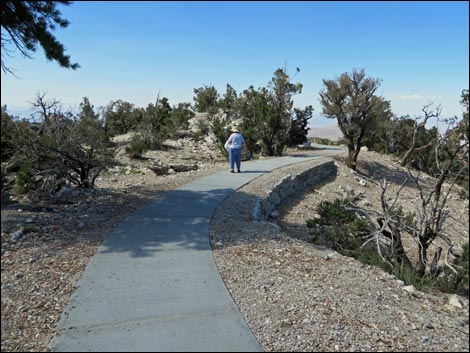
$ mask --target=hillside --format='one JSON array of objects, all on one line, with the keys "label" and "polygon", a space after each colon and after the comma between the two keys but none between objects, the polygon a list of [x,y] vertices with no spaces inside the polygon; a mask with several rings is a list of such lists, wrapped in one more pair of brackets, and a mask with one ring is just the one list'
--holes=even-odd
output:
[{"label": "hillside", "polygon": [[[359,349],[378,348],[385,349],[462,350],[468,346],[468,300],[447,295],[426,295],[416,291],[408,293],[393,278],[327,250],[318,250],[305,240],[305,220],[315,216],[315,206],[323,199],[337,197],[341,194],[340,186],[348,185],[365,191],[371,203],[374,199],[372,186],[363,187],[338,158],[339,172],[336,179],[322,188],[280,207],[278,225],[264,224],[255,225],[239,218],[240,212],[229,199],[220,208],[235,224],[223,228],[231,234],[219,233],[213,238],[214,255],[222,276],[250,326],[266,350],[276,351],[306,349],[310,350]],[[59,318],[83,270],[106,234],[132,212],[161,193],[228,167],[227,162],[215,155],[204,153],[205,143],[195,143],[189,139],[168,142],[168,150],[147,152],[142,160],[131,160],[122,151],[129,138],[118,138],[122,145],[117,156],[119,165],[107,171],[97,181],[98,189],[89,191],[67,189],[54,201],[37,203],[26,198],[2,205],[1,263],[2,301],[2,351],[47,351],[49,341],[55,334]],[[395,163],[387,158],[369,151],[360,154],[362,172],[367,173],[375,169],[385,175],[397,176]],[[460,221],[452,223],[461,241],[468,240],[468,204],[453,196],[451,206]],[[256,179],[232,196],[258,195],[264,188],[290,170],[284,169]],[[168,164],[197,164],[199,170],[158,176],[148,167],[157,162]],[[396,320],[404,316],[411,318],[404,324],[397,322],[398,332],[388,320],[389,315]],[[369,300],[374,302],[373,316],[366,313]],[[400,312],[398,307],[411,300],[410,308]],[[352,292],[347,288],[357,282],[362,284]],[[385,316],[380,310],[391,307]],[[384,329],[390,332],[379,340]],[[356,343],[346,348],[346,340]],[[338,333],[347,333],[341,341]],[[354,308],[364,308],[360,315]],[[218,229],[214,222],[211,229]]]},{"label": "hillside", "polygon": [[[306,194],[293,197],[278,207],[279,218],[270,218],[269,223],[253,224],[251,217],[257,197],[264,197],[263,193],[296,167],[286,167],[255,180],[227,199],[217,211],[211,226],[211,234],[215,260],[226,284],[250,327],[265,351],[468,351],[469,335],[469,316],[468,298],[435,291],[424,293],[378,268],[369,266],[324,247],[312,244],[313,238],[306,226],[306,220],[318,217],[316,209],[321,202],[343,197],[346,189],[362,195],[361,204],[373,209],[379,209],[379,187],[356,174],[346,167],[343,155],[335,158],[339,170],[335,180]],[[370,177],[380,178],[384,177],[392,183],[391,190],[397,190],[406,171],[387,156],[372,152],[360,152],[359,172]],[[452,193],[448,206],[451,214],[447,222],[446,229],[456,244],[468,243],[468,201],[462,201],[456,193]],[[418,202],[417,191],[410,185],[403,190],[400,205],[410,212]],[[411,252],[417,246],[408,238],[407,249]],[[432,183],[432,178],[424,178],[425,183]]]}]

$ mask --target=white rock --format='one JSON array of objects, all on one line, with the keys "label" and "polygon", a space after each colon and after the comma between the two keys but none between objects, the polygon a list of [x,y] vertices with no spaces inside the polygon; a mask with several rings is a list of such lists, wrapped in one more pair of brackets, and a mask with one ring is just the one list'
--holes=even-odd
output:
[{"label": "white rock", "polygon": [[459,299],[457,295],[454,294],[449,297],[449,305],[451,305],[453,307],[460,309],[462,308],[462,304],[461,304]]},{"label": "white rock", "polygon": [[328,260],[332,260],[337,258],[337,255],[334,253],[329,253],[326,258]]},{"label": "white rock", "polygon": [[414,286],[412,285],[408,285],[410,286],[406,286],[402,288],[404,290],[409,293],[413,293],[415,290]]}]

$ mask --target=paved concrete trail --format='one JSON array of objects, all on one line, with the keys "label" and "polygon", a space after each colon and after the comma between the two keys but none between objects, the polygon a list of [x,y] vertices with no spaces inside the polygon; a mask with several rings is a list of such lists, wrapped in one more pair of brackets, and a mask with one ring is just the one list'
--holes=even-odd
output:
[{"label": "paved concrete trail", "polygon": [[258,351],[262,350],[240,313],[218,272],[212,255],[209,237],[209,223],[214,212],[223,200],[240,187],[261,175],[283,166],[325,156],[341,153],[341,149],[330,147],[294,157],[286,157],[242,163],[242,173],[221,172],[198,180],[166,193],[138,210],[119,225],[108,235],[86,268],[58,325],[59,333],[50,344],[53,351],[125,351],[129,352],[158,351]]}]

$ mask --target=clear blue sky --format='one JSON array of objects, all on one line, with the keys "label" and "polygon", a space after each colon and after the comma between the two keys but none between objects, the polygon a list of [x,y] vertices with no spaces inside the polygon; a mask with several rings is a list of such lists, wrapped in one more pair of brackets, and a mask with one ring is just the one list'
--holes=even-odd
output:
[{"label": "clear blue sky", "polygon": [[[136,2],[73,2],[69,7],[59,6],[62,16],[72,22],[66,29],[57,29],[54,33],[64,45],[73,62],[78,62],[82,67],[75,71],[61,68],[54,62],[47,62],[40,47],[32,60],[23,58],[17,51],[14,58],[5,57],[7,65],[16,69],[17,78],[1,73],[1,104],[7,104],[10,113],[25,111],[37,92],[46,91],[48,97],[61,100],[66,105],[77,106],[85,95],[95,107],[107,105],[111,100],[122,99],[143,107],[155,100],[157,93],[170,99],[170,103],[193,102],[193,88],[213,84],[222,94],[228,82],[239,92],[253,84],[255,88],[266,86],[276,68],[285,66],[292,77],[298,66],[301,70],[293,80],[304,84],[303,93],[295,98],[295,106],[313,105],[316,116],[322,113],[318,99],[323,79],[336,77],[355,68],[365,68],[367,75],[383,79],[378,93],[391,101],[395,114],[419,114],[423,105],[431,101],[442,104],[443,116],[461,116],[462,110],[459,103],[461,91],[469,88],[469,3],[465,1],[419,2],[266,2]],[[319,117],[312,124],[323,124]]]}]

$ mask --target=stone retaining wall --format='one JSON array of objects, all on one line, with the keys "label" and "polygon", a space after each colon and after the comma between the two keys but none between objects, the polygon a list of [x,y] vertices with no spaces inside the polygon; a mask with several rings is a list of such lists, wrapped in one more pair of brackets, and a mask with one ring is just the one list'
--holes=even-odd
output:
[{"label": "stone retaining wall", "polygon": [[255,222],[266,221],[275,207],[288,197],[296,193],[304,192],[309,189],[315,186],[319,186],[335,178],[337,172],[337,168],[333,160],[324,162],[304,171],[294,175],[289,174],[284,177],[269,191],[267,196],[263,198],[259,198],[256,203],[253,213],[253,218]]}]

